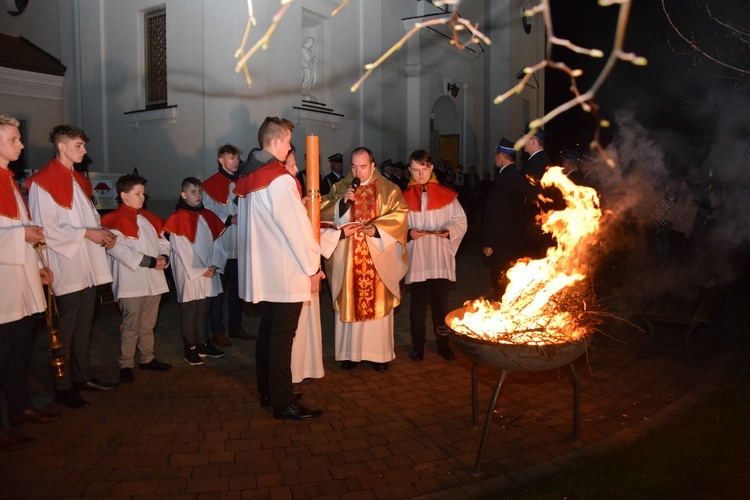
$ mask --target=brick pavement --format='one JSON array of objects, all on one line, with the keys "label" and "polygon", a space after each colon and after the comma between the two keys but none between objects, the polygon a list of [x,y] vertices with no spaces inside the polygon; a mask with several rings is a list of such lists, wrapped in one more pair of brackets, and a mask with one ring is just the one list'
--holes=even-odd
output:
[{"label": "brick pavement", "polygon": [[[326,377],[301,385],[305,402],[325,410],[320,418],[302,422],[273,420],[270,410],[259,407],[254,374],[254,342],[237,340],[224,357],[194,368],[183,361],[175,299],[163,302],[157,333],[156,351],[159,359],[176,365],[169,373],[135,371],[136,381],[105,393],[86,393],[92,405],[76,411],[52,405],[52,384],[46,368],[46,337],[38,334],[31,372],[35,403],[62,411],[62,420],[46,426],[23,424],[23,433],[38,438],[35,446],[0,455],[0,496],[7,498],[123,497],[156,498],[324,498],[329,499],[460,498],[505,490],[616,449],[667,423],[713,391],[727,378],[734,360],[713,342],[711,328],[696,335],[696,352],[701,352],[702,364],[692,368],[673,358],[637,359],[646,335],[624,322],[607,320],[586,354],[574,362],[581,385],[580,441],[572,443],[572,385],[567,367],[539,373],[512,372],[504,383],[493,419],[480,480],[471,475],[481,435],[471,424],[470,360],[459,354],[456,362],[446,362],[436,355],[434,342],[430,342],[423,363],[409,361],[408,291],[396,315],[396,358],[388,372],[377,373],[364,363],[352,372],[342,371],[332,357],[333,331],[330,299],[322,299]],[[118,315],[114,307],[106,304],[98,309],[93,355],[94,374],[108,381],[117,379]],[[485,292],[486,271],[471,236],[459,257],[459,282],[450,299],[454,307]],[[494,369],[479,367],[480,426],[498,374]],[[259,322],[257,307],[246,306],[246,329],[253,331]]]}]

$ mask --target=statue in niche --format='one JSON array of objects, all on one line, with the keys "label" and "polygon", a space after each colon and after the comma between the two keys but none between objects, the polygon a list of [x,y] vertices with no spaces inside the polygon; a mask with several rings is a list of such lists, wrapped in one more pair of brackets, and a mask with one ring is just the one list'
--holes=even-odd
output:
[{"label": "statue in niche", "polygon": [[314,40],[312,37],[308,37],[305,41],[302,47],[302,69],[303,73],[302,82],[302,96],[304,100],[308,100],[313,102],[317,102],[317,98],[313,94],[313,90],[317,83],[316,61],[316,57],[312,50],[314,44]]}]

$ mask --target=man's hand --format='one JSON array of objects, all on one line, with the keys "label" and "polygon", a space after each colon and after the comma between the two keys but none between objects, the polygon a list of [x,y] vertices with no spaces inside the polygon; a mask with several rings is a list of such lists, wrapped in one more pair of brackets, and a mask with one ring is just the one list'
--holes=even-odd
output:
[{"label": "man's hand", "polygon": [[349,201],[353,202],[354,199],[355,189],[351,187],[344,193],[343,199],[345,202],[349,202]]},{"label": "man's hand", "polygon": [[111,248],[115,245],[116,237],[113,233],[106,229],[98,229],[88,228],[85,232],[85,238],[103,247],[107,248]]},{"label": "man's hand", "polygon": [[24,227],[25,235],[25,241],[31,244],[40,243],[44,243],[45,239],[42,227],[38,226],[34,226],[30,225]]},{"label": "man's hand", "polygon": [[447,229],[440,229],[433,234],[436,234],[438,237],[443,238],[449,238],[450,234],[450,231]]},{"label": "man's hand", "polygon": [[320,284],[321,280],[325,278],[326,276],[322,270],[319,270],[314,276],[310,276],[311,286],[311,293],[317,293],[320,289]]},{"label": "man's hand", "polygon": [[209,278],[211,278],[215,276],[216,271],[217,267],[212,265],[211,267],[210,265],[206,272],[203,273],[203,276]]},{"label": "man's hand", "polygon": [[376,232],[376,228],[374,225],[368,224],[359,228],[359,231],[363,233],[367,236],[371,237],[375,236]]},{"label": "man's hand", "polygon": [[426,233],[422,230],[415,228],[413,228],[409,230],[409,236],[410,236],[412,240],[416,240],[426,235]]},{"label": "man's hand", "polygon": [[154,269],[158,270],[162,270],[166,268],[168,263],[168,262],[165,256],[162,255],[156,258],[156,265]]},{"label": "man's hand", "polygon": [[342,228],[345,237],[349,237],[353,235],[358,231],[361,229],[357,226],[352,224],[353,225],[347,225]]},{"label": "man's hand", "polygon": [[484,255],[488,257],[492,255],[493,251],[494,250],[490,247],[484,247],[483,250]]},{"label": "man's hand", "polygon": [[231,217],[231,224],[233,225],[237,225],[238,221],[238,217],[239,216],[235,215]]},{"label": "man's hand", "polygon": [[53,282],[54,277],[53,273],[49,268],[45,267],[39,269],[41,280],[43,285],[51,285]]}]

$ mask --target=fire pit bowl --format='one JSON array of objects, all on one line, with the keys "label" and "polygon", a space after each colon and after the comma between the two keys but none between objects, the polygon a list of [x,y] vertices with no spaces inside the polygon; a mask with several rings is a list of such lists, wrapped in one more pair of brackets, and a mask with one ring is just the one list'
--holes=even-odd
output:
[{"label": "fire pit bowl", "polygon": [[481,364],[500,369],[500,374],[488,406],[476,461],[472,474],[476,478],[482,477],[481,467],[493,413],[503,382],[510,371],[539,372],[546,371],[568,365],[571,373],[574,388],[573,395],[573,440],[578,441],[580,386],[573,362],[584,353],[591,340],[592,335],[585,335],[581,339],[539,345],[504,343],[481,339],[453,331],[450,326],[453,319],[462,318],[468,307],[463,307],[450,312],[445,319],[451,341],[463,355],[472,360],[472,420],[474,427],[478,427],[477,366]]},{"label": "fire pit bowl", "polygon": [[[502,343],[477,338],[461,334],[451,330],[449,334],[450,339],[460,352],[477,364],[485,365],[510,371],[536,372],[549,370],[569,364],[583,354],[590,342],[590,335],[578,340],[553,344],[537,345]],[[466,310],[466,306],[450,312],[446,317],[446,324],[450,328],[451,321],[455,318],[461,318]]]}]

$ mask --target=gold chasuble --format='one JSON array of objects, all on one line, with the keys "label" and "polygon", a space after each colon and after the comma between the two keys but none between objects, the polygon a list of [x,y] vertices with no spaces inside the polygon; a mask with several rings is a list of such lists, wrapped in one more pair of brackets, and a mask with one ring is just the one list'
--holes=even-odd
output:
[{"label": "gold chasuble", "polygon": [[[341,322],[358,322],[386,317],[400,302],[399,283],[408,269],[408,253],[406,247],[406,240],[408,228],[408,208],[398,187],[383,177],[376,169],[369,181],[356,189],[349,216],[350,220],[376,226],[378,233],[386,238],[368,237],[360,232],[341,240],[328,264],[332,265],[331,279],[334,296],[334,309],[339,312]],[[334,220],[335,206],[350,186],[352,179],[351,174],[333,186],[329,194],[322,198],[321,220]],[[396,242],[385,248],[386,240]]]}]

